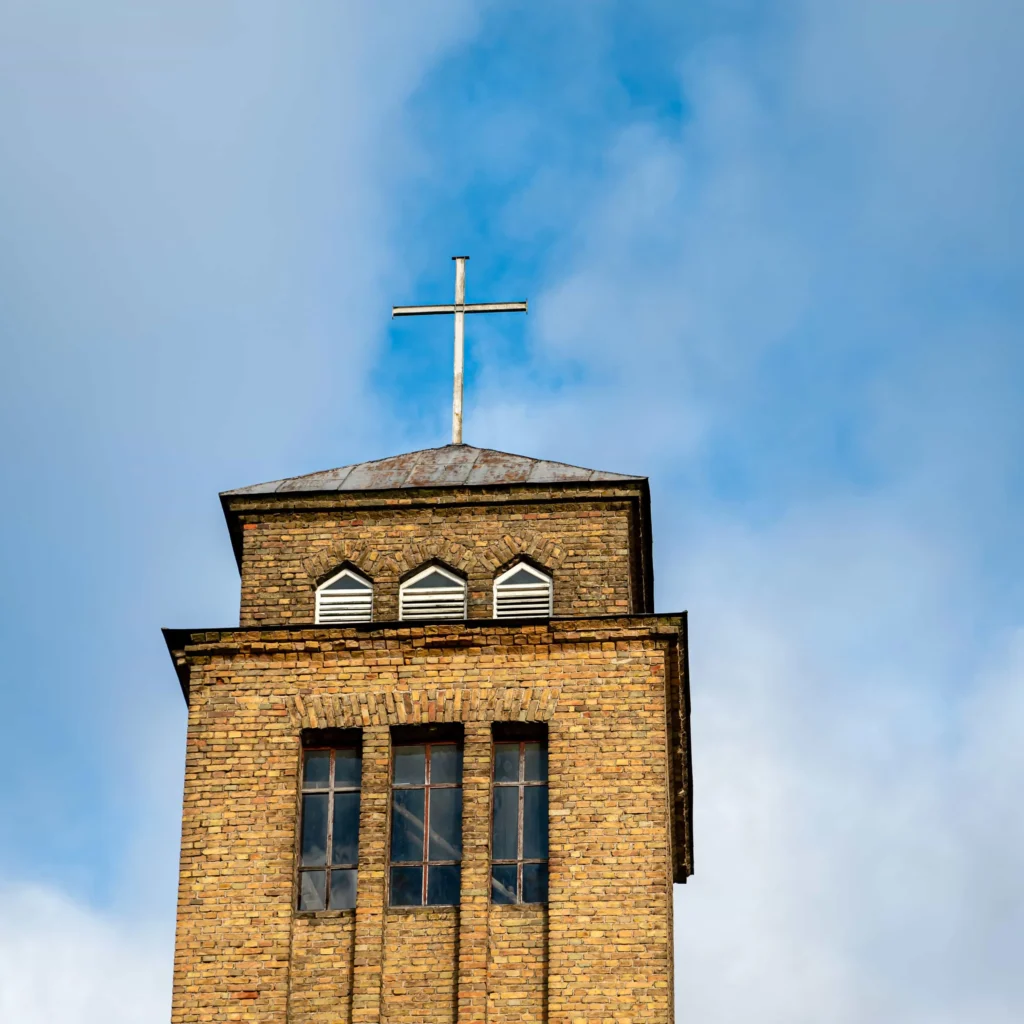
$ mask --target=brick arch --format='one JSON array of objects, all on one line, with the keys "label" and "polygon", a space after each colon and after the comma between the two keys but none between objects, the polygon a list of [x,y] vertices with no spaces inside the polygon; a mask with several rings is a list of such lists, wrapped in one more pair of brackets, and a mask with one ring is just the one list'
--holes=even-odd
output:
[{"label": "brick arch", "polygon": [[397,556],[396,561],[399,576],[433,561],[439,561],[468,575],[475,566],[477,561],[476,553],[465,545],[451,539],[434,537],[409,543]]},{"label": "brick arch", "polygon": [[330,547],[322,549],[309,556],[302,561],[303,568],[310,578],[311,585],[315,587],[317,582],[336,568],[347,562],[352,564],[372,580],[377,581],[397,576],[399,571],[395,560],[379,551],[374,545],[368,543],[348,542],[338,542]]},{"label": "brick arch", "polygon": [[520,556],[526,556],[540,566],[553,571],[560,567],[566,555],[565,550],[554,541],[531,531],[518,531],[515,535],[510,534],[503,536],[501,540],[478,552],[476,557],[494,573],[508,565]]},{"label": "brick arch", "polygon": [[469,692],[459,688],[427,688],[420,690],[385,689],[355,694],[311,694],[294,696],[292,721],[302,728],[348,728],[361,726],[504,721],[548,721],[555,717],[561,686],[504,687],[489,693]]}]

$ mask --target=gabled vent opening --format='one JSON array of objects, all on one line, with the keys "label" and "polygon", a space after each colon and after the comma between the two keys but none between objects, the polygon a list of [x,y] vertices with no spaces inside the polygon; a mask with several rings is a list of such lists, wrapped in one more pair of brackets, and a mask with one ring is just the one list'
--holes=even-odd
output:
[{"label": "gabled vent opening", "polygon": [[373,588],[369,580],[348,569],[344,569],[321,585],[316,591],[316,622],[324,624],[366,622],[372,621]]},{"label": "gabled vent opening", "polygon": [[519,563],[498,577],[494,584],[494,618],[549,617],[553,614],[553,589],[551,577],[525,563]]},{"label": "gabled vent opening", "polygon": [[465,619],[467,614],[467,591],[465,581],[439,566],[431,566],[402,584],[400,591],[400,619],[405,620],[430,619]]}]

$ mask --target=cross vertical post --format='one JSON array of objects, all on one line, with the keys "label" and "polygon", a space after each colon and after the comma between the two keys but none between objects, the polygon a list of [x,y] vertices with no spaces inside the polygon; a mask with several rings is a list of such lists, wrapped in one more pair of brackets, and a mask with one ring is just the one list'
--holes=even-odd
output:
[{"label": "cross vertical post", "polygon": [[465,302],[465,264],[468,257],[452,257],[456,264],[455,287],[454,336],[454,372],[452,430],[452,444],[462,444],[464,376],[464,324]]},{"label": "cross vertical post", "polygon": [[454,371],[452,417],[452,444],[463,444],[464,343],[464,315],[470,313],[529,312],[527,302],[485,303],[466,304],[465,299],[465,266],[468,256],[455,256],[455,301],[453,305],[392,306],[392,317],[418,315],[454,314]]}]

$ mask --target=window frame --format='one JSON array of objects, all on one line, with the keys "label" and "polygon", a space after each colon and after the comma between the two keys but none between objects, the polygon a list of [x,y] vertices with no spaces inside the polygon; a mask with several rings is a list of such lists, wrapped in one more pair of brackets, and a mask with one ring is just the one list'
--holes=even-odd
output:
[{"label": "window frame", "polygon": [[[350,565],[344,565],[317,585],[315,591],[314,624],[339,625],[351,623],[370,622],[374,621],[374,609],[375,589],[373,581]],[[322,599],[325,593],[331,585],[343,576],[348,576],[365,585],[369,592],[369,613],[367,617],[327,620],[322,619]]]},{"label": "window frame", "polygon": [[[335,742],[322,741],[303,745],[301,749],[298,826],[296,833],[296,893],[294,905],[298,913],[321,913],[327,911],[354,911],[355,907],[332,907],[331,902],[331,875],[333,871],[355,871],[357,891],[358,889],[359,848],[362,802],[362,750],[360,741],[343,739]],[[335,794],[358,793],[360,814],[357,818],[355,845],[355,861],[333,864],[334,814]],[[302,839],[305,820],[305,797],[310,795],[322,795],[327,797],[327,819],[325,855],[324,863],[319,865],[302,865]],[[325,877],[324,896],[324,906],[320,908],[301,907],[303,875],[313,872],[323,872]],[[306,763],[308,754],[327,751],[330,755],[330,767],[327,787],[308,786],[306,778]],[[360,766],[358,785],[336,785],[336,754],[340,751],[352,751],[356,753]]]},{"label": "window frame", "polygon": [[[431,791],[439,789],[454,789],[463,790],[463,772],[460,764],[458,781],[451,783],[435,783],[431,781],[432,752],[435,747],[448,746],[464,751],[464,743],[460,737],[439,737],[412,738],[393,741],[391,747],[388,853],[388,884],[387,905],[389,909],[409,909],[427,907],[458,907],[461,903],[462,838],[464,819],[460,811],[459,834],[460,855],[458,860],[430,858],[430,815]],[[411,791],[417,789],[424,790],[423,834],[420,861],[396,861],[391,854],[394,841],[394,798],[396,790]],[[460,888],[459,898],[453,903],[428,903],[429,875],[431,867],[455,866],[459,868]],[[395,783],[395,762],[397,753],[402,747],[425,747],[424,783]],[[419,867],[421,871],[420,904],[393,903],[392,870],[396,867]]]},{"label": "window frame", "polygon": [[[544,864],[546,869],[550,860],[550,811],[544,823],[547,839],[548,856],[541,858],[528,858],[523,856],[524,834],[525,790],[529,788],[549,788],[549,774],[546,755],[544,778],[539,780],[526,780],[525,762],[526,746],[530,744],[538,744],[547,756],[549,748],[546,735],[532,734],[518,734],[503,736],[496,732],[492,740],[491,786],[490,901],[492,905],[513,906],[546,906],[548,898],[541,902],[526,902],[523,898],[523,867],[528,864]],[[517,815],[516,858],[495,858],[494,853],[494,792],[498,789],[517,789]],[[516,897],[514,901],[500,903],[494,899],[494,866],[516,866]],[[497,746],[518,744],[518,777],[516,781],[500,781],[496,779]]]},{"label": "window frame", "polygon": [[[399,590],[399,621],[428,621],[436,619],[444,621],[458,621],[468,618],[468,581],[442,564],[431,562],[400,583]],[[446,591],[451,593],[457,588],[461,591],[462,601],[459,615],[439,615],[429,614],[408,616],[406,606],[406,592],[414,588],[415,583],[433,573],[437,572],[452,581],[453,586],[444,588],[422,588],[421,592],[433,590],[440,595]]]},{"label": "window frame", "polygon": [[[554,581],[551,573],[533,564],[528,560],[521,558],[494,578],[492,586],[492,603],[493,615],[494,619],[509,618],[550,618],[553,614],[554,592]],[[547,590],[547,608],[542,612],[536,613],[532,612],[527,613],[501,614],[499,602],[499,591],[505,580],[523,570],[535,577],[539,584],[546,584]],[[511,584],[510,586],[525,586],[518,584]]]}]

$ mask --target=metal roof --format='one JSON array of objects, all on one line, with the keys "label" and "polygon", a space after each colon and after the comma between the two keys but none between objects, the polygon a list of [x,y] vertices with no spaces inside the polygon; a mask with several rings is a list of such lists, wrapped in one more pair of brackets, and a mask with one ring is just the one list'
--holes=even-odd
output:
[{"label": "metal roof", "polygon": [[223,497],[303,492],[366,491],[398,489],[517,484],[541,484],[643,480],[645,477],[593,470],[553,461],[541,460],[463,444],[453,444],[240,488],[224,492]]}]

